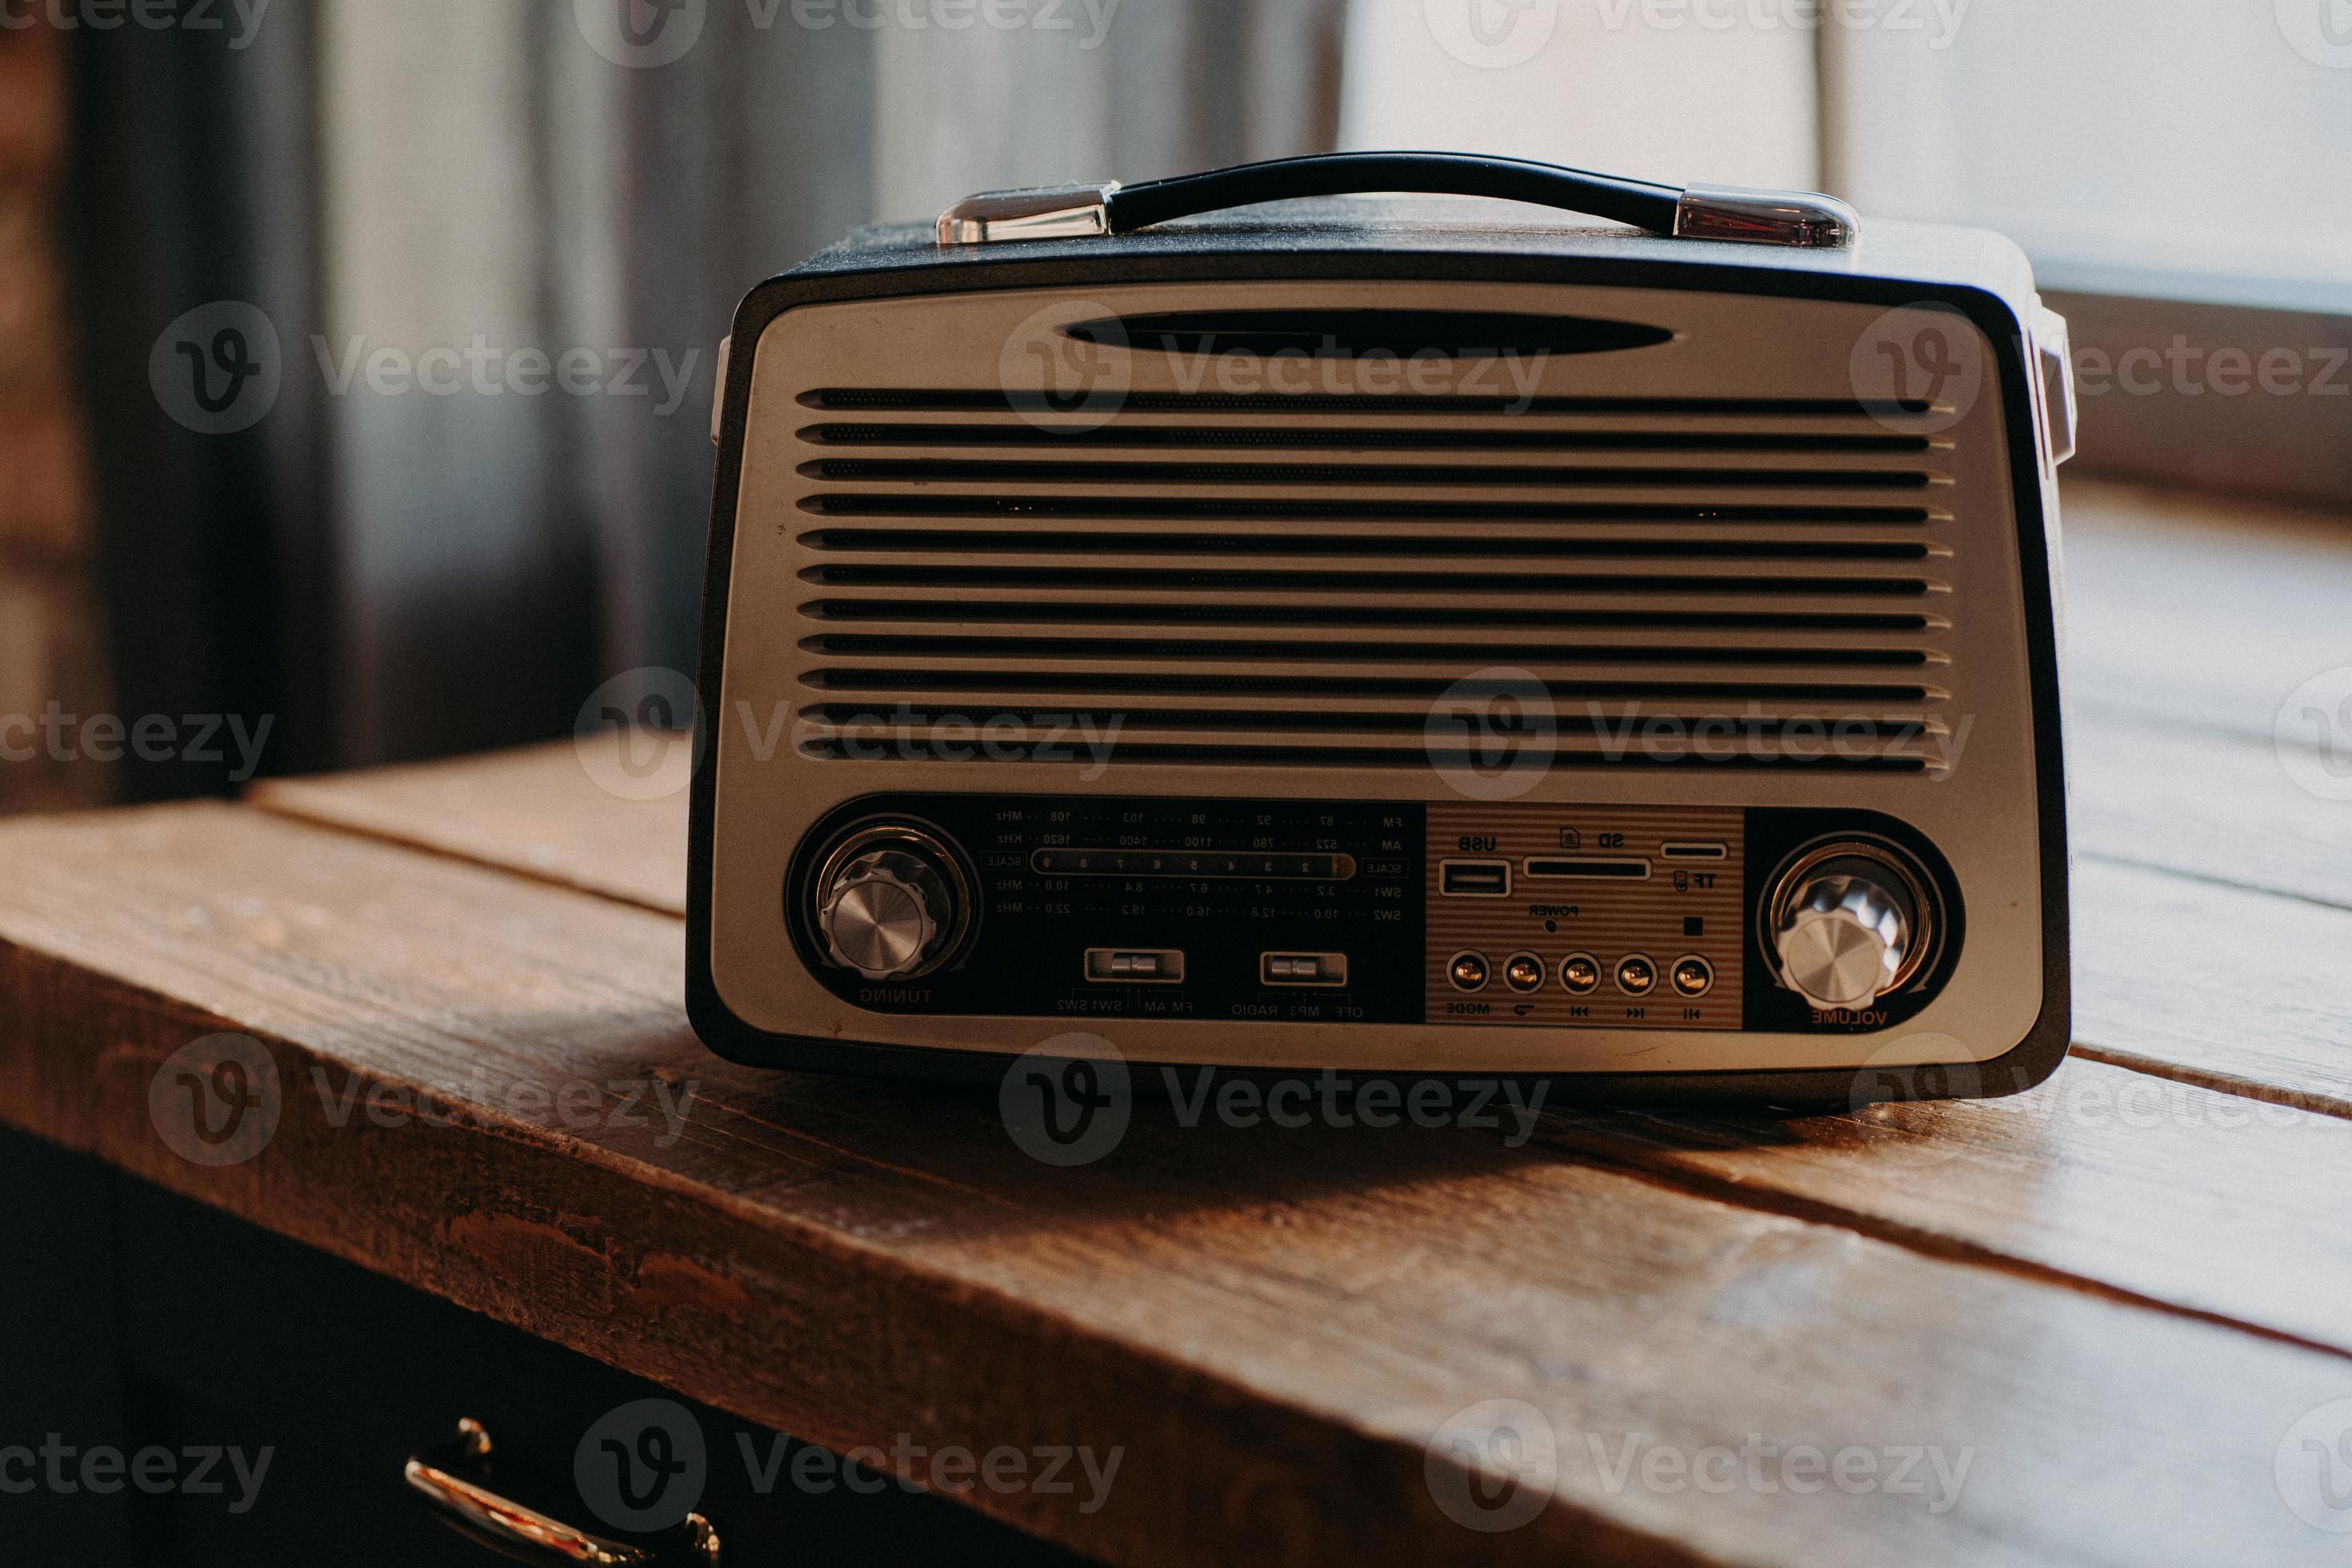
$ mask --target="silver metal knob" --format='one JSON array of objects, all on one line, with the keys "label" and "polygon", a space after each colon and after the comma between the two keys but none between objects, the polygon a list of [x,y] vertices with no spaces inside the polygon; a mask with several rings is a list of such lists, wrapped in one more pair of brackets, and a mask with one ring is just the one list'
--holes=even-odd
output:
[{"label": "silver metal knob", "polygon": [[1796,891],[1774,934],[1783,984],[1816,1007],[1822,1010],[1864,1008],[1892,988],[1910,952],[1915,931],[1908,899],[1896,889],[1900,879],[1890,876],[1885,882],[1853,870],[1826,868]]},{"label": "silver metal knob", "polygon": [[843,866],[824,895],[819,922],[834,961],[871,981],[911,976],[925,967],[940,945],[944,900],[950,896],[937,868],[918,856],[899,849],[866,853]]}]

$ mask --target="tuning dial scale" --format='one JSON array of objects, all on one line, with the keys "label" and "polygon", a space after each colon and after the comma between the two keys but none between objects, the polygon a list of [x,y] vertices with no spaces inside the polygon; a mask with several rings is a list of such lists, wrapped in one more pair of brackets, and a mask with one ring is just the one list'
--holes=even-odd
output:
[{"label": "tuning dial scale", "polygon": [[1780,984],[1822,1013],[1863,1010],[1907,986],[1922,971],[1939,937],[1934,888],[1906,853],[1874,840],[1851,840],[1816,845],[1795,857],[1778,875],[1759,913],[1765,944],[1774,960]]},{"label": "tuning dial scale", "polygon": [[974,891],[962,857],[943,836],[921,824],[894,822],[867,824],[850,830],[826,855],[812,887],[811,908],[814,931],[827,963],[873,982],[916,978],[944,966],[961,952],[971,929]]}]

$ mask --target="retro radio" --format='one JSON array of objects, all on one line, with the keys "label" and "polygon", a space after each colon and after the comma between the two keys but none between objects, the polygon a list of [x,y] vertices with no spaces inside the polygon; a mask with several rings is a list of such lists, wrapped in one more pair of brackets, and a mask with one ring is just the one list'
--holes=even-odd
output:
[{"label": "retro radio", "polygon": [[2068,1039],[2066,856],[2056,693],[2057,468],[2073,447],[2065,337],[2014,246],[1984,233],[1858,220],[1828,197],[1624,182],[1540,164],[1433,153],[1296,159],[1137,187],[1083,186],[975,197],[929,227],[869,230],[750,294],[728,345],[700,679],[707,749],[694,793],[688,988],[697,1028],[723,1055],[772,1066],[968,1075],[1057,1038],[1147,1063],[1383,1074],[1530,1073],[1610,1097],[1726,1095],[1796,1102],[2021,1089],[2053,1070]]}]

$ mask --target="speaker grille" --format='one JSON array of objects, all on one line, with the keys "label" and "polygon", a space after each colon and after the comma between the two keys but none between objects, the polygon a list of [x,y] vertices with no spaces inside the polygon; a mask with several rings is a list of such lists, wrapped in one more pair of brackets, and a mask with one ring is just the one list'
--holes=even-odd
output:
[{"label": "speaker grille", "polygon": [[1503,730],[1541,735],[1559,767],[1935,772],[1951,687],[1951,440],[1925,430],[1926,407],[1822,400],[1394,397],[1134,394],[1109,416],[983,391],[829,388],[805,395],[793,463],[809,487],[797,535],[806,700],[794,732],[804,755],[932,757],[1032,759],[1076,728],[1115,736],[1118,763],[1412,766],[1471,760]]}]

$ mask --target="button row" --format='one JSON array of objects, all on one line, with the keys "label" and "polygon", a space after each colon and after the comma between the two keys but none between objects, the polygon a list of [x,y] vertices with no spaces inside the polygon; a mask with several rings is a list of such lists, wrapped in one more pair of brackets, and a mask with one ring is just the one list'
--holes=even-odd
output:
[{"label": "button row", "polygon": [[[1591,953],[1576,952],[1564,957],[1558,965],[1559,983],[1569,994],[1581,997],[1599,991],[1607,974],[1622,994],[1638,997],[1649,994],[1660,984],[1659,966],[1646,955],[1636,953],[1622,956],[1608,969]],[[1675,961],[1665,979],[1673,993],[1693,1000],[1712,990],[1715,977],[1710,963],[1694,954]],[[1542,990],[1549,972],[1545,961],[1537,954],[1523,952],[1511,954],[1501,964],[1501,979],[1511,991],[1525,994]],[[1495,973],[1486,955],[1473,950],[1456,953],[1448,964],[1448,978],[1456,990],[1474,993],[1486,988]]]}]

